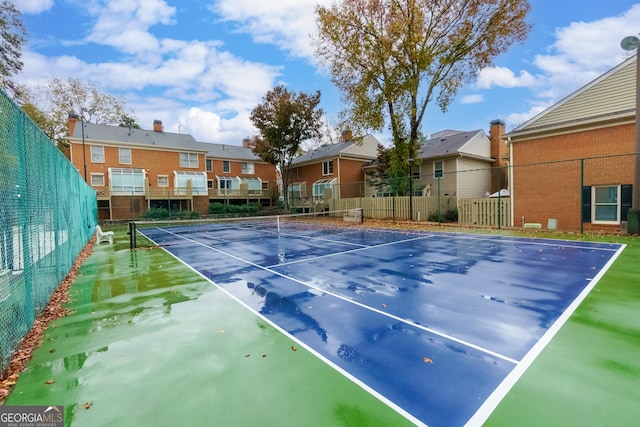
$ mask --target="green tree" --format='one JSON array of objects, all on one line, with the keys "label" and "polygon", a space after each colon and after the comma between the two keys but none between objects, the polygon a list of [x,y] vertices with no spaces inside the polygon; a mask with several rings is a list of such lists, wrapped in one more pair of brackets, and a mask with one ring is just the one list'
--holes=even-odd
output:
[{"label": "green tree", "polygon": [[7,0],[1,0],[0,5],[0,86],[7,90],[11,93],[15,89],[11,77],[22,70],[23,64],[21,61],[22,47],[25,42],[26,32],[22,22],[20,13],[12,2]]},{"label": "green tree", "polygon": [[416,158],[419,142],[419,132],[428,105],[434,100],[444,112],[462,85],[473,80],[481,69],[490,65],[496,56],[506,51],[513,43],[523,41],[531,29],[525,20],[530,7],[528,0],[339,0],[329,7],[317,6],[316,13],[318,35],[314,41],[318,60],[329,68],[333,81],[342,92],[347,107],[342,117],[356,130],[371,129],[381,132],[387,125],[392,134],[394,149],[391,158],[393,168],[408,171],[408,158]]},{"label": "green tree", "polygon": [[120,119],[118,126],[123,127],[135,129],[141,129],[140,125],[136,122],[137,118],[131,117],[125,114],[123,114]]},{"label": "green tree", "polygon": [[253,151],[261,159],[278,167],[282,180],[285,205],[288,209],[287,190],[291,176],[290,169],[291,161],[299,151],[301,142],[320,137],[321,133],[323,110],[318,108],[321,96],[319,91],[311,95],[304,93],[289,92],[284,86],[277,86],[266,94],[263,98],[263,102],[255,107],[250,114],[250,119],[259,132],[253,139],[254,146]]}]

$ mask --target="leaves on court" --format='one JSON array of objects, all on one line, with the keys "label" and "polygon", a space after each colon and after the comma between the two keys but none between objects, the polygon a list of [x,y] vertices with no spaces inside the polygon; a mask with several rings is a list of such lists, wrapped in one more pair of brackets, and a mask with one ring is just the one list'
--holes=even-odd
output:
[{"label": "leaves on court", "polygon": [[388,305],[389,304],[384,303],[383,302],[382,307],[386,308]]},{"label": "leaves on court", "polygon": [[433,364],[433,360],[432,359],[428,357],[424,357],[423,360],[424,363],[428,363]]},{"label": "leaves on court", "polygon": [[293,351],[297,351],[298,350],[297,347],[292,345],[291,348]]},{"label": "leaves on court", "polygon": [[92,403],[88,402],[81,405],[82,407],[83,408],[87,410],[92,406]]},{"label": "leaves on court", "polygon": [[221,334],[225,333],[225,329],[223,328],[219,329],[218,329],[217,333],[220,334]]},{"label": "leaves on court", "polygon": [[49,385],[50,385],[55,383],[55,380],[51,379],[46,381],[45,380],[44,384]]}]

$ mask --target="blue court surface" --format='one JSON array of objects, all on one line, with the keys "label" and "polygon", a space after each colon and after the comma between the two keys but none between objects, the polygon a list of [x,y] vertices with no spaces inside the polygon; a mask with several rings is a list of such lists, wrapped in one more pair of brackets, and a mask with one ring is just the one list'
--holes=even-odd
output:
[{"label": "blue court surface", "polygon": [[197,233],[178,228],[140,229],[142,233],[263,318],[418,425],[445,426],[480,425],[595,284],[622,249],[620,245],[464,234],[378,230],[355,227],[329,230],[311,229],[294,233],[266,231],[257,228],[223,229]]}]

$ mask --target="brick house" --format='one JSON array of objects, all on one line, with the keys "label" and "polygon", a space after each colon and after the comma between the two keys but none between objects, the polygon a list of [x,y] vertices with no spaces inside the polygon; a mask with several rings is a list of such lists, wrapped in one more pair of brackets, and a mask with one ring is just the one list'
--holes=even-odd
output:
[{"label": "brick house", "polygon": [[345,133],[341,142],[323,146],[293,159],[290,166],[290,181],[287,191],[288,200],[291,207],[301,211],[316,211],[326,209],[329,198],[342,198],[359,197],[364,195],[364,174],[362,167],[377,157],[377,151],[380,143],[372,134],[359,138],[351,138],[350,133]]},{"label": "brick house", "polygon": [[206,162],[207,184],[209,191],[209,198],[211,202],[236,203],[254,202],[270,206],[277,197],[278,192],[276,172],[275,166],[263,161],[253,153],[251,148],[245,139],[242,146],[224,144],[202,143],[208,149]]},{"label": "brick house", "polygon": [[635,84],[637,56],[633,56],[510,132],[504,135],[510,149],[512,209],[512,226],[521,226],[528,222],[565,230],[616,230],[624,227],[631,204],[635,134]]},{"label": "brick house", "polygon": [[[239,184],[241,176],[246,184],[256,177],[261,187],[263,181],[275,182],[275,172],[265,172],[269,168],[250,166],[250,149],[238,147],[224,151],[214,144],[198,142],[191,135],[164,132],[161,120],[154,121],[152,130],[127,128],[116,126],[99,125],[86,122],[83,127],[77,116],[71,115],[69,119],[69,130],[67,156],[98,194],[98,220],[121,220],[139,218],[150,208],[167,208],[178,211],[192,211],[202,215],[207,215],[211,196],[213,200],[218,198],[213,175],[218,171],[224,176],[225,160],[230,166],[229,178],[236,178]],[[237,194],[227,194],[227,203],[230,198],[247,200],[249,185],[246,195],[239,185]],[[243,163],[247,171],[253,167],[253,173],[242,174]],[[232,149],[235,154],[225,157],[224,152],[231,153]],[[244,150],[242,155],[237,149]],[[264,171],[266,178],[261,176]]]}]

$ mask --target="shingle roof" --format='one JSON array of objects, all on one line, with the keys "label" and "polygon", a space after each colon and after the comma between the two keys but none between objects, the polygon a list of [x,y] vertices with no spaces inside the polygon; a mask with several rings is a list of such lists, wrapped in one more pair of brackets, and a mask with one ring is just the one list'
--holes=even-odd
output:
[{"label": "shingle roof", "polygon": [[[179,134],[167,132],[156,132],[152,130],[138,129],[106,125],[98,125],[93,123],[85,122],[84,137],[86,141],[98,141],[109,142],[126,145],[153,146],[170,149],[184,149],[202,151],[207,150],[189,134]],[[71,138],[78,140],[82,139],[82,122],[78,121],[74,129],[74,132]]]},{"label": "shingle roof", "polygon": [[225,144],[218,144],[201,142],[202,147],[208,150],[207,156],[220,159],[249,160],[252,161],[262,161],[259,157],[253,153],[251,148],[240,146]]},{"label": "shingle roof", "polygon": [[483,130],[475,130],[473,131],[456,133],[441,137],[430,139],[421,144],[421,148],[420,157],[424,159],[426,158],[441,157],[460,153],[461,148],[474,137],[480,133],[483,133]]},{"label": "shingle roof", "polygon": [[291,163],[293,165],[304,163],[310,161],[315,161],[319,159],[323,159],[330,158],[334,157],[339,154],[356,143],[353,141],[348,141],[346,142],[340,142],[335,144],[327,145],[318,148],[309,152],[303,154],[293,159]]}]

